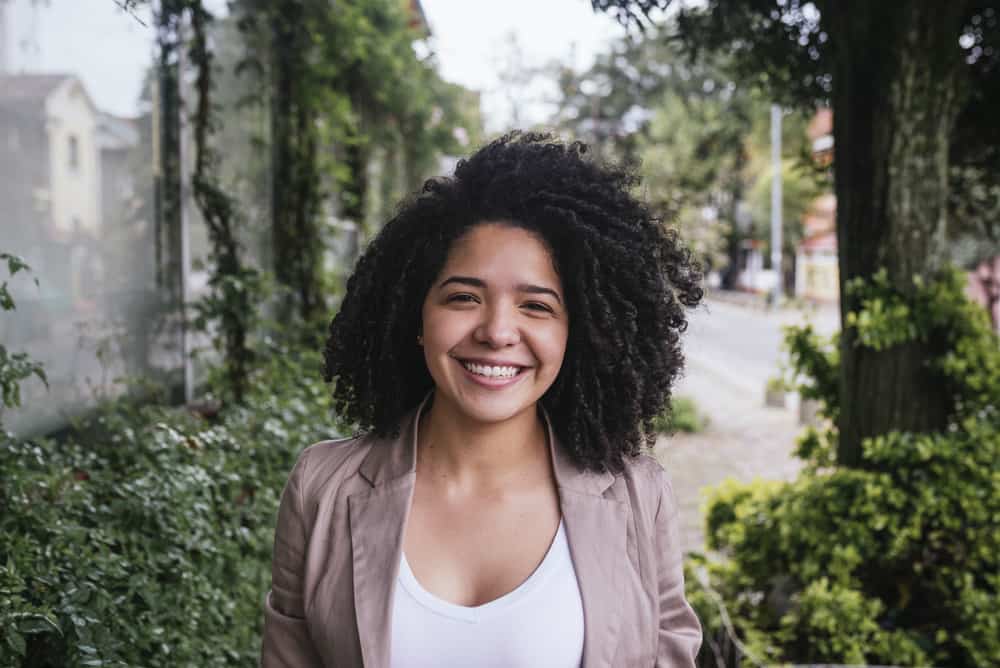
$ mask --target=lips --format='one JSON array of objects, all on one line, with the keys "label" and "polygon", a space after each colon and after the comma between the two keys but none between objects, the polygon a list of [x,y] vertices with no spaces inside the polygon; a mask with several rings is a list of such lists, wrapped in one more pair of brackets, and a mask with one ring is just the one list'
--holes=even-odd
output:
[{"label": "lips", "polygon": [[[487,388],[494,389],[504,388],[518,382],[526,375],[525,372],[529,367],[523,365],[507,363],[503,364],[496,363],[484,364],[478,360],[454,358],[460,367],[465,377],[479,385]],[[513,376],[487,376],[475,373],[466,367],[466,363],[495,367],[515,367],[519,370]]]},{"label": "lips", "polygon": [[483,358],[454,357],[461,363],[469,363],[484,366],[517,367],[522,369],[530,366],[530,364],[526,364],[510,360],[498,360]]}]

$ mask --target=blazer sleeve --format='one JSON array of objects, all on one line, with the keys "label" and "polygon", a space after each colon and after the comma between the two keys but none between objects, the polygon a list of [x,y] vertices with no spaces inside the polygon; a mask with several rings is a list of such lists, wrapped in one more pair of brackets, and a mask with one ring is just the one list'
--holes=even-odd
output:
[{"label": "blazer sleeve", "polygon": [[661,471],[662,482],[660,500],[655,518],[655,538],[658,555],[659,628],[656,667],[661,668],[694,667],[702,639],[702,632],[700,622],[685,597],[683,567],[679,536],[679,510],[673,490],[666,473]]},{"label": "blazer sleeve", "polygon": [[264,623],[260,667],[265,668],[322,668],[322,662],[312,642],[305,617],[303,593],[306,547],[308,543],[309,531],[304,515],[303,491],[303,477],[308,453],[307,449],[299,458],[289,477],[281,496],[275,532],[272,563],[272,584],[264,603]]}]

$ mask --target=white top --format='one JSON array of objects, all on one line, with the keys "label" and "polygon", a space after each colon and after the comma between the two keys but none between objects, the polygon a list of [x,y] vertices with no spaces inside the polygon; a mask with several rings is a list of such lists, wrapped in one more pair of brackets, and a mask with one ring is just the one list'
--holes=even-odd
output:
[{"label": "white top", "polygon": [[561,521],[557,533],[542,562],[528,578],[514,590],[492,601],[473,607],[457,605],[439,598],[424,589],[416,579],[403,554],[392,606],[391,668],[521,668],[532,667],[557,668],[580,668],[584,637],[584,625],[582,601],[563,526]]}]

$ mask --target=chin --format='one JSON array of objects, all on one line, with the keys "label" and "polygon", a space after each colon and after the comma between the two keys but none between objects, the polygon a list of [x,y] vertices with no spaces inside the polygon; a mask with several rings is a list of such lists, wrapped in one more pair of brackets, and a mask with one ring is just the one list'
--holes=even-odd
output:
[{"label": "chin", "polygon": [[502,423],[519,415],[528,407],[526,406],[519,406],[513,409],[507,409],[503,407],[487,408],[472,408],[469,410],[463,410],[463,414],[470,419],[480,423],[495,424]]},{"label": "chin", "polygon": [[509,397],[469,396],[466,392],[448,395],[448,402],[456,414],[472,421],[487,424],[495,424],[504,422],[520,415],[524,412],[534,408],[537,401],[529,398]]}]

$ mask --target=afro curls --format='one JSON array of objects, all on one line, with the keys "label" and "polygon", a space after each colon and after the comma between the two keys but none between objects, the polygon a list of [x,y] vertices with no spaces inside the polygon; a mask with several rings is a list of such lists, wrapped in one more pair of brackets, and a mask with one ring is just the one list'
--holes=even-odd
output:
[{"label": "afro curls", "polygon": [[331,322],[324,352],[324,379],[333,382],[333,405],[340,415],[377,435],[397,435],[401,420],[434,387],[420,347],[415,344],[425,295],[442,269],[452,244],[478,222],[503,222],[532,231],[546,242],[563,285],[571,323],[564,360],[556,380],[541,399],[564,450],[582,469],[620,472],[625,458],[635,456],[656,438],[651,421],[664,410],[683,365],[680,336],[687,326],[686,309],[697,305],[702,297],[700,269],[675,234],[630,192],[640,181],[631,169],[585,160],[586,146],[578,141],[567,145],[546,134],[513,132],[498,139],[458,163],[453,177],[428,180],[369,244],[350,277],[340,310]]}]

